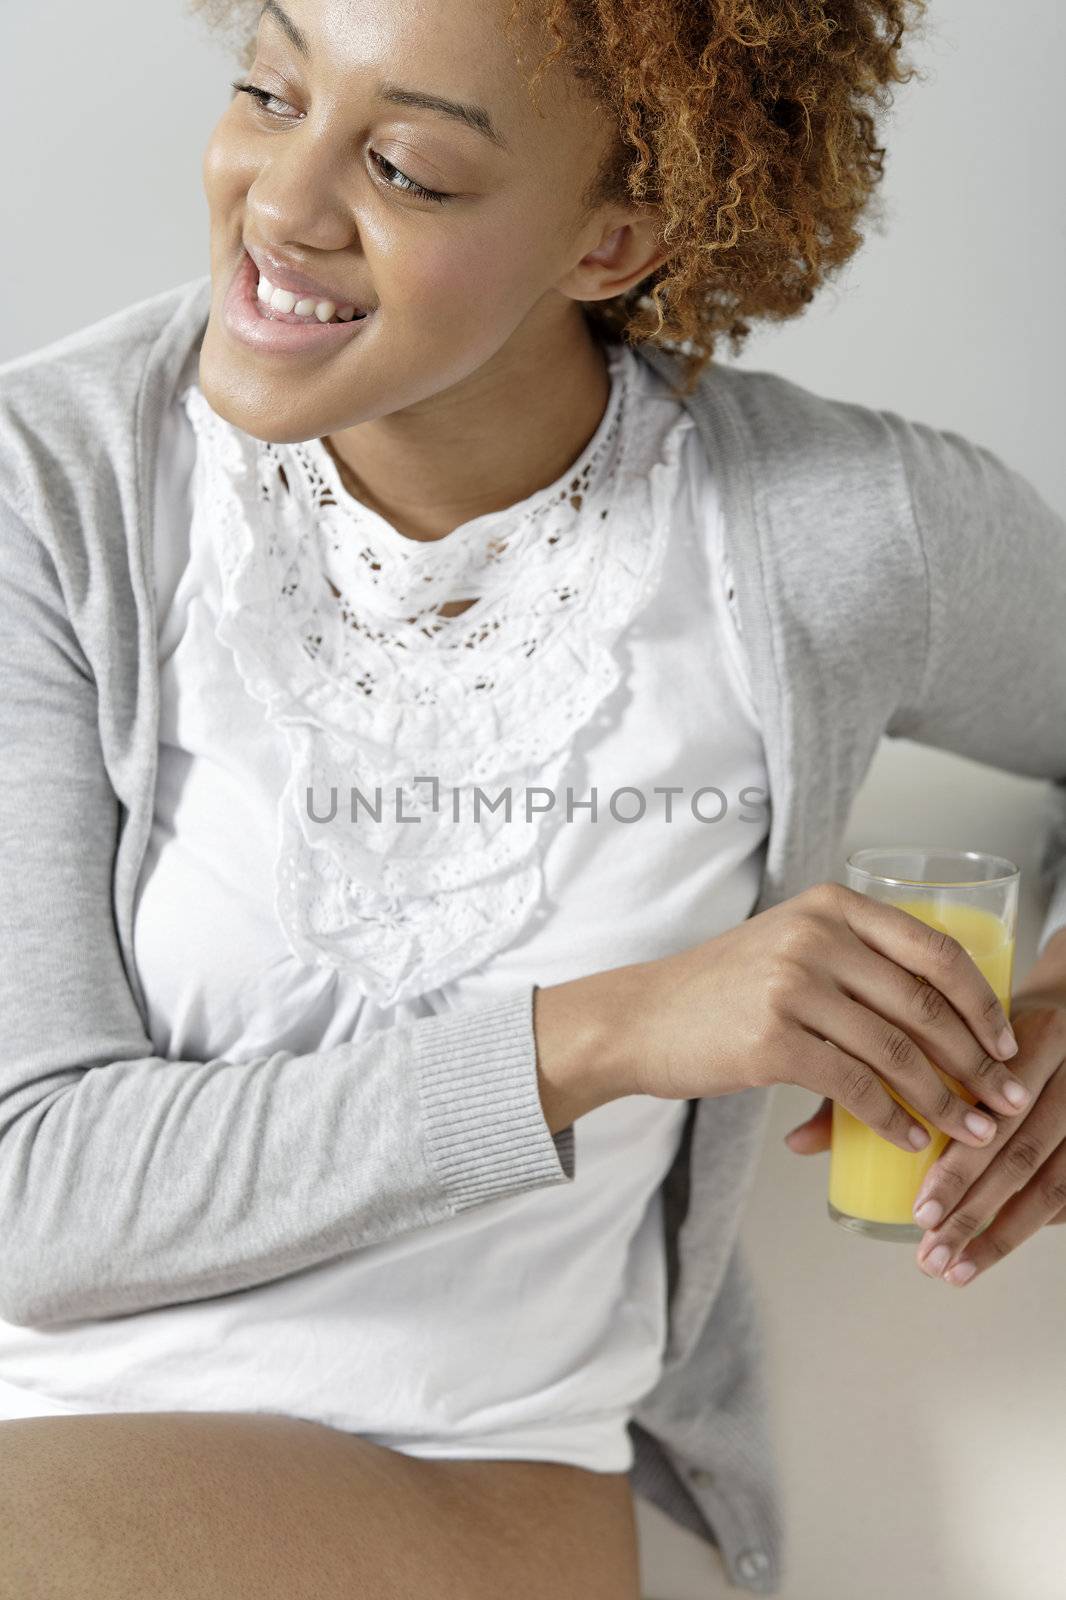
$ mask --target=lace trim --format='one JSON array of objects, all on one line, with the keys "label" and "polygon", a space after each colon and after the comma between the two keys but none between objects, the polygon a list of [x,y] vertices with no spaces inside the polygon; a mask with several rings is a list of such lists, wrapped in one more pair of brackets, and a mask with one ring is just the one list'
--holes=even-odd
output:
[{"label": "lace trim", "polygon": [[[673,401],[632,406],[636,357],[625,346],[614,346],[609,407],[588,448],[564,480],[515,507],[474,519],[438,541],[409,540],[346,492],[323,441],[280,445],[254,440],[216,415],[195,383],[181,395],[198,438],[193,518],[207,518],[207,542],[217,550],[223,598],[215,635],[230,649],[245,686],[287,740],[292,764],[280,805],[274,905],[290,947],[304,962],[332,965],[356,978],[379,1005],[393,1005],[437,988],[513,942],[541,897],[543,814],[508,822],[503,808],[473,816],[476,785],[492,800],[503,787],[557,786],[573,740],[621,678],[614,646],[658,584],[683,436],[695,424]],[[348,795],[353,786],[372,804],[381,789],[381,820],[351,820]],[[476,603],[459,616],[441,617],[434,609],[448,600],[473,598]],[[338,810],[329,822],[314,819],[328,813],[334,785]],[[439,809],[431,785],[418,777],[439,779]]]}]

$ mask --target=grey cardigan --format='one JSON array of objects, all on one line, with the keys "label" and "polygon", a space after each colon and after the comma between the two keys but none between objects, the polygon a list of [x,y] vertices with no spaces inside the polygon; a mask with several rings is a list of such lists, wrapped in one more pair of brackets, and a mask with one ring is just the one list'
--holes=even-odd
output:
[{"label": "grey cardigan", "polygon": [[[52,1327],[239,1291],[510,1194],[574,1178],[573,1128],[551,1135],[539,1105],[530,985],[490,1004],[432,1015],[323,1052],[232,1061],[169,1061],[153,1056],[131,941],[133,894],[151,825],[157,757],[158,682],[150,520],[160,419],[209,312],[207,277],[171,289],[0,368],[0,635],[3,644],[0,933],[0,1314],[10,1322]],[[716,471],[771,788],[771,827],[757,912],[839,873],[841,830],[882,734],[907,737],[1016,772],[1051,779],[1042,869],[1050,901],[1039,944],[1066,921],[1066,525],[1023,477],[962,436],[815,394],[776,375],[713,365],[688,402]],[[734,1585],[767,1594],[781,1588],[784,1520],[764,1383],[757,1302],[737,1234],[768,1111],[769,1092],[691,1100],[679,1153],[663,1185],[669,1312],[664,1372],[632,1419],[634,1488],[720,1550]],[[645,347],[639,353],[668,378],[676,358]]]}]

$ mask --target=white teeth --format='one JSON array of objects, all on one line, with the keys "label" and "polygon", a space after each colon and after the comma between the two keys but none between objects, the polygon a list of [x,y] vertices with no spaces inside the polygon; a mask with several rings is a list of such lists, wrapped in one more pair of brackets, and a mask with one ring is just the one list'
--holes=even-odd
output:
[{"label": "white teeth", "polygon": [[257,296],[260,302],[278,311],[309,317],[313,315],[321,324],[331,322],[335,317],[344,322],[351,321],[355,315],[355,305],[347,305],[338,308],[332,301],[326,300],[317,301],[311,297],[297,298],[296,293],[273,286],[264,275],[260,275],[257,288]]},{"label": "white teeth", "polygon": [[332,301],[326,300],[317,301],[309,297],[298,300],[294,308],[295,314],[302,316],[309,316],[313,315],[321,322],[330,322],[336,313],[336,306]]}]

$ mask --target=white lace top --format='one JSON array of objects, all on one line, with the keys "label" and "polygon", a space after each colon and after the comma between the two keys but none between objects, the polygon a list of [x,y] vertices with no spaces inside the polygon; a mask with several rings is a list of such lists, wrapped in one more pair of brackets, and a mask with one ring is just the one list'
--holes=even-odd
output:
[{"label": "white lace top", "polygon": [[[209,509],[224,586],[218,637],[232,649],[245,686],[287,741],[291,759],[280,815],[275,906],[292,950],[304,961],[350,974],[380,1006],[432,992],[510,944],[542,898],[543,821],[510,821],[488,802],[500,791],[538,784],[555,791],[574,739],[620,679],[615,643],[659,582],[681,447],[693,424],[686,413],[665,429],[641,429],[637,357],[619,346],[611,398],[598,432],[563,481],[506,510],[476,517],[438,541],[416,542],[348,494],[325,444],[263,445],[223,423],[194,385],[184,398],[204,444],[198,493]],[[351,823],[351,786],[376,805],[360,827]],[[440,605],[474,597],[477,604],[459,616],[439,616]],[[337,793],[338,818],[317,822]],[[475,816],[474,789],[489,791]]]},{"label": "white lace top", "polygon": [[[721,550],[714,476],[688,413],[633,350],[610,345],[610,404],[586,450],[557,483],[430,543],[411,540],[347,492],[325,443],[263,445],[217,417],[188,373],[160,445],[155,545],[161,708],[156,811],[137,896],[135,946],[155,1050],[164,1058],[206,1060],[326,1048],[404,1020],[681,949],[743,919],[757,897],[767,820],[765,767]],[[619,1472],[631,1464],[628,1411],[657,1381],[666,1325],[659,1187],[677,1149],[686,1103],[628,1096],[577,1120],[574,1181],[468,1209],[451,1220],[241,1292],[78,1328],[79,1360],[55,1375],[39,1331],[23,1330],[4,1367],[36,1409],[269,1409],[320,1419],[414,1454],[543,1458]],[[467,611],[443,618],[435,607],[472,598]]]}]

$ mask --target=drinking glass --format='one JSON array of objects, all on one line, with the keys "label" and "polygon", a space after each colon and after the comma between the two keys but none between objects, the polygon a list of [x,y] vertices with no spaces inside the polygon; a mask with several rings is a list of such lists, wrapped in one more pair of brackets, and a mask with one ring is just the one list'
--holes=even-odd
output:
[{"label": "drinking glass", "polygon": [[[981,852],[919,846],[869,847],[852,853],[846,861],[846,882],[852,889],[902,909],[929,926],[949,933],[963,946],[994,991],[1009,1019],[1020,871],[1014,863],[1000,856]],[[839,1103],[833,1101],[828,1204],[831,1220],[868,1237],[901,1242],[918,1242],[926,1231],[913,1222],[912,1209],[926,1173],[948,1144],[950,1137],[923,1118],[886,1082],[885,1087],[930,1134],[930,1144],[913,1154],[881,1137]],[[976,1097],[930,1058],[934,1070],[970,1105],[978,1104]]]}]

